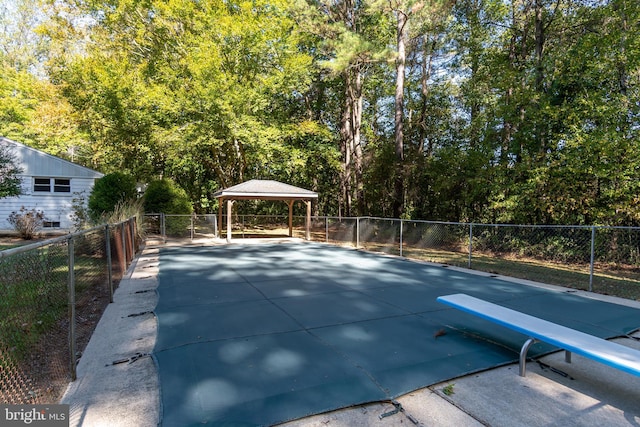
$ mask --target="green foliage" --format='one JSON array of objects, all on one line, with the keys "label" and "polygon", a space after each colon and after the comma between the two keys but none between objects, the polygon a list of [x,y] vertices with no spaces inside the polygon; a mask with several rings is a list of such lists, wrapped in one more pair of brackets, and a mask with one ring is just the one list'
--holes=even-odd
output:
[{"label": "green foliage", "polygon": [[452,396],[454,393],[455,395],[454,389],[455,383],[451,383],[444,387],[443,386],[442,392],[447,396]]},{"label": "green foliage", "polygon": [[17,196],[21,194],[21,182],[18,175],[23,171],[18,166],[14,155],[10,150],[9,146],[0,142],[0,199],[13,196]]},{"label": "green foliage", "polygon": [[100,221],[106,216],[113,212],[119,204],[125,204],[136,199],[137,195],[136,183],[133,177],[121,172],[114,172],[103,177],[97,180],[89,197],[88,204],[89,214],[94,222]]},{"label": "green foliage", "polygon": [[144,203],[144,211],[148,213],[183,214],[191,214],[193,210],[190,200],[186,192],[171,180],[167,179],[163,179],[150,182],[143,197]]},{"label": "green foliage", "polygon": [[[14,16],[0,15],[0,134],[105,172],[125,172],[143,183],[163,175],[183,188],[197,213],[216,209],[215,191],[251,178],[275,179],[319,191],[318,213],[392,215],[396,181],[404,180],[404,217],[481,222],[640,225],[640,39],[640,2],[628,0],[559,2],[550,0],[529,1],[475,0],[412,2],[300,0],[205,2],[179,1],[46,0],[35,14],[36,0],[17,0]],[[396,22],[400,10],[409,18],[404,97],[404,160],[394,155],[394,110]],[[563,247],[561,241],[543,247]],[[250,207],[270,211],[276,207]]]},{"label": "green foliage", "polygon": [[[193,212],[193,208],[189,198],[185,190],[169,179],[163,179],[150,182],[143,197],[144,211],[148,213],[163,213],[167,215],[188,215]],[[187,235],[191,222],[190,217],[178,216],[171,216],[166,219],[166,233],[171,236],[183,237]]]},{"label": "green foliage", "polygon": [[[92,1],[73,9],[76,17],[92,15],[97,21],[83,42],[85,54],[77,56],[60,56],[58,67],[51,70],[57,80],[64,82],[64,93],[77,110],[82,112],[82,122],[93,140],[99,167],[107,171],[128,170],[141,181],[160,175],[170,177],[184,188],[193,202],[203,201],[199,209],[210,207],[213,193],[219,188],[256,176],[255,163],[286,163],[272,153],[282,150],[283,128],[302,119],[302,95],[309,80],[310,57],[299,48],[300,35],[287,11],[289,5],[287,1],[214,3],[198,4],[187,0],[139,2],[130,0],[112,6],[112,2]],[[64,44],[67,37],[73,37],[73,15],[61,14],[45,28],[55,44]]]}]

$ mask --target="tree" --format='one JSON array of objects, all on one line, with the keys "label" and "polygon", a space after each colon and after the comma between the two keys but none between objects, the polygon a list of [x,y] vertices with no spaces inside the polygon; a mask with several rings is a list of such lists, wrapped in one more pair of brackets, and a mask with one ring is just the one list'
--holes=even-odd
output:
[{"label": "tree", "polygon": [[[317,37],[316,64],[328,73],[318,74],[324,80],[315,84],[323,89],[319,94],[324,103],[316,103],[321,110],[316,115],[325,118],[331,128],[335,128],[339,138],[339,147],[341,154],[340,190],[338,212],[345,215],[363,214],[365,209],[364,175],[367,139],[364,135],[364,105],[367,101],[365,92],[376,67],[390,59],[390,52],[387,46],[391,27],[388,18],[373,6],[374,1],[342,0],[308,0],[300,6],[299,20],[304,31],[308,31]],[[336,104],[331,109],[326,106],[327,92],[332,94]],[[329,82],[330,88],[326,87]]]},{"label": "tree", "polygon": [[640,149],[638,145],[640,110],[640,63],[639,2],[630,0],[458,0],[287,0],[225,1],[46,0],[47,8],[31,14],[37,0],[18,0],[16,25],[0,17],[5,30],[0,36],[0,132],[50,152],[107,172],[125,171],[144,183],[166,176],[185,189],[197,213],[215,209],[214,192],[248,178],[275,178],[320,191],[322,213],[397,216],[432,219],[543,223],[590,222],[631,225],[640,224]]},{"label": "tree", "polygon": [[0,199],[8,197],[17,196],[21,194],[21,181],[19,176],[22,172],[22,169],[17,166],[17,161],[9,146],[1,141],[0,142]]},{"label": "tree", "polygon": [[[65,55],[60,48],[50,71],[63,88],[66,97],[80,115],[83,126],[91,138],[99,169],[108,171],[127,170],[143,182],[162,176],[171,177],[188,192],[198,210],[210,208],[215,190],[249,178],[278,178],[277,171],[286,169],[288,159],[278,155],[285,150],[288,129],[291,125],[306,122],[303,94],[306,90],[311,58],[301,47],[301,36],[288,12],[289,2],[280,0],[248,2],[193,2],[188,0],[139,2],[132,0],[122,1],[114,6],[112,2],[95,0],[87,2],[53,1],[51,6],[61,10],[47,28],[56,46],[63,46],[77,27],[73,22],[93,20],[86,35],[82,54]],[[297,172],[302,173],[303,164],[297,163]]]},{"label": "tree", "polygon": [[40,6],[41,0],[0,0],[0,135],[14,139],[46,152],[90,167],[94,167],[85,135],[78,128],[77,114],[62,95],[58,87],[46,78],[45,64],[49,55],[49,47],[48,38],[41,35],[38,28],[47,18],[45,11]]}]

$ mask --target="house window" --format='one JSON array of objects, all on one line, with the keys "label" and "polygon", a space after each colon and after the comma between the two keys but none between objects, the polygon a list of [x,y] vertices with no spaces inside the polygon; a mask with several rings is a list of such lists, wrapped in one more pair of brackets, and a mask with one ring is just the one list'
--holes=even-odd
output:
[{"label": "house window", "polygon": [[58,178],[34,178],[34,192],[38,192],[71,193],[71,184],[70,179]]},{"label": "house window", "polygon": [[50,178],[35,178],[34,183],[34,192],[50,192],[51,190],[50,182]]},{"label": "house window", "polygon": [[43,224],[43,228],[60,228],[60,221],[44,221]]},{"label": "house window", "polygon": [[54,192],[59,193],[70,193],[71,191],[71,186],[70,179],[60,179],[56,178],[55,180],[54,178]]}]

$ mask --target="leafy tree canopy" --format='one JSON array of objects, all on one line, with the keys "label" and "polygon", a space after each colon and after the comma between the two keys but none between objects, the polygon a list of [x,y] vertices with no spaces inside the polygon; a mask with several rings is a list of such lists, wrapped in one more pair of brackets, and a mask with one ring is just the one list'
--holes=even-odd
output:
[{"label": "leafy tree canopy", "polygon": [[399,211],[411,218],[462,221],[581,224],[640,225],[640,31],[640,3],[632,0],[519,0],[397,1],[259,0],[253,1],[109,0],[0,0],[0,134],[105,172],[126,172],[142,183],[168,177],[185,190],[196,212],[210,212],[216,208],[215,191],[251,178],[276,179],[319,191],[318,214],[390,216]]}]

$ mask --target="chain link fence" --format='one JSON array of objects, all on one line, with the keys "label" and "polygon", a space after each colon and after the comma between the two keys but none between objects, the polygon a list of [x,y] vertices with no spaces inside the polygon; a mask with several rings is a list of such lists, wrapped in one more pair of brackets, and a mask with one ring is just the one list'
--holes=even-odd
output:
[{"label": "chain link fence", "polygon": [[70,381],[75,380],[77,362],[88,342],[105,308],[113,299],[113,293],[134,257],[140,241],[135,217],[119,224],[101,226],[84,231],[24,246],[0,251],[0,402],[8,404],[49,404],[58,402]]},{"label": "chain link fence", "polygon": [[428,221],[416,221],[366,217],[357,219],[357,247],[439,263],[475,269],[498,275],[503,275],[584,290],[636,300],[640,300],[640,227],[552,226],[453,223]]},{"label": "chain link fence", "polygon": [[[640,300],[640,227],[554,226],[483,224],[408,220],[368,217],[347,218],[343,217],[312,217],[310,226],[311,240],[352,247],[449,265],[475,269],[493,274],[508,276]],[[217,215],[197,215],[187,216],[155,214],[146,216],[145,223],[156,231],[159,239],[184,238],[215,238],[221,229],[226,231],[226,217],[219,228]],[[288,216],[234,215],[232,227],[235,238],[288,236]],[[305,238],[305,218],[297,216],[293,218],[293,237]]]},{"label": "chain link fence", "polygon": [[[219,237],[219,231],[226,235],[227,218],[223,215],[221,226],[218,225],[218,216],[214,214],[186,215],[177,215],[157,213],[145,214],[144,227],[148,238],[165,241],[169,239],[207,239]],[[288,237],[289,230],[288,221],[288,216],[280,215],[233,215],[233,221],[231,225],[233,232],[233,238],[272,237]],[[294,237],[304,237],[304,218],[293,216],[292,221]]]}]

